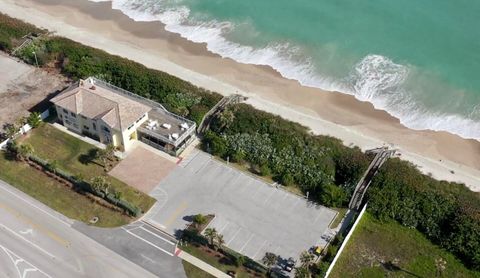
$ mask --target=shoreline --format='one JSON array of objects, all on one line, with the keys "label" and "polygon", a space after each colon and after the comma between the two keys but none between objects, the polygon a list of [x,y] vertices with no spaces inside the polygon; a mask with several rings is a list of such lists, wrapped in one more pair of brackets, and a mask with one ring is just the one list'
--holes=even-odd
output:
[{"label": "shoreline", "polygon": [[391,116],[387,112],[375,109],[371,103],[359,101],[350,95],[301,86],[297,81],[286,79],[270,67],[242,64],[209,52],[204,44],[196,44],[164,30],[161,22],[135,22],[120,11],[111,9],[111,2],[96,2],[68,0],[4,0],[0,8],[1,12],[55,32],[60,35],[90,46],[139,62],[148,67],[167,72],[201,87],[223,94],[239,93],[248,97],[247,102],[257,108],[302,124],[308,127],[316,134],[329,135],[343,140],[346,145],[356,145],[364,150],[386,145],[399,149],[400,157],[416,164],[421,171],[438,179],[463,182],[473,191],[480,191],[480,142],[472,139],[467,139],[445,132],[411,130],[401,125],[399,120]]}]

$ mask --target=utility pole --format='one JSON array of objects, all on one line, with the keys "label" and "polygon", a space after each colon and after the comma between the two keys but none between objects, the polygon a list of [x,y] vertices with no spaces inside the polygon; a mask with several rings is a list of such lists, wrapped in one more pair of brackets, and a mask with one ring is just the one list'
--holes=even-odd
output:
[{"label": "utility pole", "polygon": [[32,54],[34,54],[36,64],[37,68],[39,67],[37,58],[36,53],[35,51],[32,51]]}]

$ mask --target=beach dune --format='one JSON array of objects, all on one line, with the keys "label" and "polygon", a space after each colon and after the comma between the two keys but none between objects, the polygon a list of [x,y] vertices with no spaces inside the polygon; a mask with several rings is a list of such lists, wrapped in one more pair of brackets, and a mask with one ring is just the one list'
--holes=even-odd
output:
[{"label": "beach dune", "polygon": [[248,97],[247,103],[261,109],[281,116],[309,127],[314,133],[329,135],[340,138],[347,145],[357,145],[364,150],[383,146],[387,146],[398,149],[398,156],[417,165],[421,171],[436,178],[465,183],[472,191],[480,191],[480,142],[476,140],[468,140],[446,132],[424,131],[411,130],[401,125],[400,121],[384,111],[377,110],[369,103],[356,100],[353,96],[302,86],[296,81],[286,79],[269,67],[242,64],[210,53],[203,44],[196,44],[164,30],[163,25],[159,22],[136,22],[116,10],[111,10],[111,2],[91,2],[84,0],[2,0],[0,7],[1,12],[55,32],[57,34],[96,48],[131,59],[152,68],[164,71],[202,87],[225,95],[234,93],[238,93]]}]

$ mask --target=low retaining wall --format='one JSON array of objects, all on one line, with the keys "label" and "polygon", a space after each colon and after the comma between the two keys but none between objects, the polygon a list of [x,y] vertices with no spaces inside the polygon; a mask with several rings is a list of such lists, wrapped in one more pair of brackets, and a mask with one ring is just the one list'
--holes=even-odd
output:
[{"label": "low retaining wall", "polygon": [[365,204],[357,218],[351,229],[345,238],[335,257],[331,263],[325,275],[325,278],[328,278],[336,263],[341,254],[349,240],[355,230],[356,226],[357,226],[366,210],[367,206],[367,204]]}]

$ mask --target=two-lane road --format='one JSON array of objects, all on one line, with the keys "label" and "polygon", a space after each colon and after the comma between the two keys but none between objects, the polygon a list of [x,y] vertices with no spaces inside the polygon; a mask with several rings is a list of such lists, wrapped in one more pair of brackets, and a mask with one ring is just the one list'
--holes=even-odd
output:
[{"label": "two-lane road", "polygon": [[7,277],[31,278],[36,277],[128,277],[155,277],[154,275],[81,233],[71,227],[72,221],[54,211],[5,183],[0,180],[0,277]]}]

